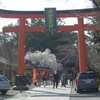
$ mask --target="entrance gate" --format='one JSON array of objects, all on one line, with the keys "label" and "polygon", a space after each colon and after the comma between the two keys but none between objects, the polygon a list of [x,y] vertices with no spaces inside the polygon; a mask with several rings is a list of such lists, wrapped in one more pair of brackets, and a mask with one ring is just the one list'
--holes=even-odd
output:
[{"label": "entrance gate", "polygon": [[[79,71],[81,72],[85,72],[87,70],[86,65],[86,56],[85,43],[84,30],[98,30],[96,31],[100,30],[100,27],[98,26],[91,25],[85,24],[84,23],[84,17],[91,16],[95,16],[99,15],[99,13],[98,9],[81,9],[79,10],[69,10],[57,11],[56,17],[58,18],[62,18],[73,17],[77,18],[78,24],[74,25],[66,26],[57,26],[57,30],[55,31],[78,31],[78,45],[79,61]],[[25,43],[25,33],[28,32],[43,32],[47,31],[45,27],[46,26],[32,26],[30,27],[25,25],[25,22],[27,18],[44,18],[44,11],[16,11],[6,10],[0,9],[0,17],[3,18],[19,18],[20,22],[19,26],[13,27],[5,27],[3,28],[3,32],[16,32],[20,33],[18,35],[18,75],[20,72],[24,73],[24,61],[25,47],[24,49]]]}]

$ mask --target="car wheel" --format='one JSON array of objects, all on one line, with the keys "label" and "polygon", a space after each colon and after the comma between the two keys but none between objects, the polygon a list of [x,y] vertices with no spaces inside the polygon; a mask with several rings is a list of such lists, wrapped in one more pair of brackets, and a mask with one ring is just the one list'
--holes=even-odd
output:
[{"label": "car wheel", "polygon": [[78,93],[81,91],[77,88],[76,91]]},{"label": "car wheel", "polygon": [[7,90],[4,90],[0,92],[3,94],[4,96],[7,92]]},{"label": "car wheel", "polygon": [[99,92],[99,88],[95,89],[97,91],[95,92]]}]

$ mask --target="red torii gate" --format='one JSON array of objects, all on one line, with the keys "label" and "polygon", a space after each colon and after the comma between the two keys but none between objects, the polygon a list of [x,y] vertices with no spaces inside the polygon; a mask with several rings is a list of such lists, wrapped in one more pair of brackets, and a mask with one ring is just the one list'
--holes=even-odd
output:
[{"label": "red torii gate", "polygon": [[[46,26],[32,26],[30,27],[25,25],[25,22],[27,18],[44,18],[44,11],[16,11],[6,10],[0,9],[0,17],[3,18],[19,18],[20,20],[20,25],[15,27],[5,27],[3,28],[3,32],[19,32],[18,39],[19,37],[18,50],[18,75],[20,72],[24,73],[24,61],[25,47],[24,49],[25,43],[25,32],[43,32],[47,31],[45,27]],[[55,31],[78,31],[78,46],[79,60],[79,64],[80,72],[85,72],[87,70],[86,63],[86,58],[85,43],[84,30],[100,30],[100,27],[98,26],[84,24],[83,18],[86,16],[95,16],[99,15],[98,9],[80,9],[78,10],[69,10],[57,11],[57,13],[56,17],[58,18],[75,17],[77,18],[78,22],[79,23],[75,25],[65,26],[57,26],[57,30]]]}]

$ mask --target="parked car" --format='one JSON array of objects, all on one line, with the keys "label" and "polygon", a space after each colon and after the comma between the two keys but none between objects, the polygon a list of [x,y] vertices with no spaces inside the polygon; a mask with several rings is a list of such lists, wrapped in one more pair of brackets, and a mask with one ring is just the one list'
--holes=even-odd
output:
[{"label": "parked car", "polygon": [[0,91],[2,94],[6,94],[8,90],[12,89],[11,88],[10,82],[4,75],[0,75]]},{"label": "parked car", "polygon": [[77,93],[78,93],[83,90],[94,90],[98,92],[99,90],[99,79],[95,73],[91,71],[87,71],[89,72],[81,72],[77,73],[75,81],[75,87],[74,87]]}]

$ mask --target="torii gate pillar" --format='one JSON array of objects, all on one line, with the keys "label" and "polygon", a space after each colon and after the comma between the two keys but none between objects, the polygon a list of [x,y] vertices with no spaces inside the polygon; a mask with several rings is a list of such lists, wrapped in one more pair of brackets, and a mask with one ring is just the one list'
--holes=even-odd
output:
[{"label": "torii gate pillar", "polygon": [[18,75],[20,72],[24,74],[24,68],[25,70],[24,66],[24,62],[25,50],[25,21],[26,19],[22,17],[20,17],[20,23],[19,28],[18,41],[18,73],[17,71]]},{"label": "torii gate pillar", "polygon": [[85,40],[84,31],[83,26],[84,28],[84,23],[83,18],[79,17],[78,20],[78,47],[79,61],[79,68],[80,72],[85,72],[87,70],[86,65],[86,55],[85,44]]}]

